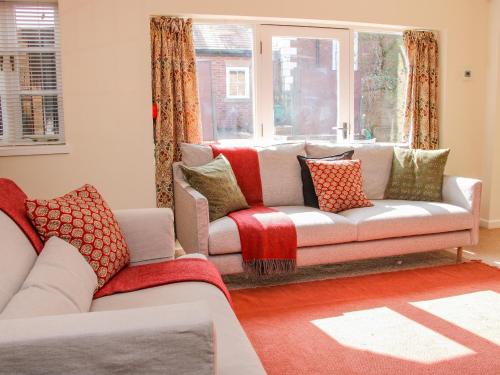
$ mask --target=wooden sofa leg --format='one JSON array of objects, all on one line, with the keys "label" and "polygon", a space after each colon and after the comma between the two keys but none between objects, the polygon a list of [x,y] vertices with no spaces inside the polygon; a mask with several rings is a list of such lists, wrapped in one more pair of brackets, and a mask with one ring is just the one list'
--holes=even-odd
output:
[{"label": "wooden sofa leg", "polygon": [[463,257],[463,248],[458,246],[457,251],[456,263],[462,263]]}]

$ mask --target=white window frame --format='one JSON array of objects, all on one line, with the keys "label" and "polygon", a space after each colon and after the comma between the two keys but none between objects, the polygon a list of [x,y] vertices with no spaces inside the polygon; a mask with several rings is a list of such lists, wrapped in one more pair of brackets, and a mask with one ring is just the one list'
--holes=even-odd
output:
[{"label": "white window frame", "polygon": [[[230,66],[226,66],[226,99],[250,99],[250,76],[249,67]],[[245,84],[244,89],[245,91],[243,95],[231,95],[230,92],[231,81],[230,83],[231,72],[243,72],[245,79]]]},{"label": "white window frame", "polygon": [[[351,133],[349,124],[350,120],[350,65],[352,50],[349,41],[350,41],[349,30],[332,28],[319,28],[288,26],[262,25],[259,29],[259,35],[262,45],[262,49],[260,55],[260,62],[261,70],[259,92],[262,99],[260,105],[262,136],[264,139],[273,138],[275,129],[274,125],[273,78],[272,45],[272,37],[278,36],[289,37],[337,40],[339,44],[339,51],[345,50],[345,53],[339,53],[338,70],[339,83],[338,90],[338,109],[337,124],[332,124],[332,128],[337,128],[337,136],[340,143],[350,142]],[[343,124],[347,124],[347,134],[342,130]]]},{"label": "white window frame", "polygon": [[[349,35],[349,91],[348,95],[349,107],[348,131],[349,135],[347,143],[363,143],[367,141],[354,140],[354,99],[354,81],[355,69],[354,46],[355,32],[366,32],[390,34],[401,34],[411,26],[376,25],[357,23],[357,24],[345,22],[341,23],[335,22],[308,20],[265,18],[233,17],[229,18],[220,16],[193,16],[193,24],[239,24],[253,28],[254,42],[252,53],[252,73],[249,82],[253,82],[249,98],[252,98],[253,106],[253,139],[218,139],[217,141],[222,143],[241,144],[272,144],[276,142],[273,132],[269,128],[275,124],[265,126],[265,120],[266,116],[263,112],[262,108],[266,95],[262,88],[263,81],[262,76],[263,65],[262,54],[263,47],[262,30],[265,26],[277,26],[284,27],[288,26],[307,29],[319,30],[323,29],[336,30],[346,30]],[[402,146],[409,145],[401,141],[392,144]],[[266,117],[269,118],[269,112]]]},{"label": "white window frame", "polygon": [[[62,87],[60,53],[60,41],[56,39],[56,46],[52,47],[17,47],[4,51],[0,49],[0,55],[4,56],[4,59],[14,55],[16,71],[10,72],[4,72],[3,79],[6,84],[3,91],[0,94],[2,97],[2,105],[3,135],[0,135],[0,156],[35,155],[62,154],[69,153],[70,149],[65,140],[65,132],[63,106],[62,99]],[[16,138],[9,137],[10,134],[19,132],[19,128],[22,128],[22,109],[13,107],[4,97],[9,92],[17,92],[20,97],[24,95],[37,96],[57,96],[58,100],[58,112],[57,110],[59,131],[57,135],[47,135],[45,142],[44,136],[34,136],[30,139],[37,139],[37,141],[21,141]],[[18,64],[19,53],[30,52],[55,53],[57,89],[48,90],[20,90],[20,78],[18,72],[19,67]],[[24,1],[20,0],[0,4],[8,8],[3,10],[13,13],[8,17],[15,22],[15,7],[18,5],[36,5],[40,3],[36,1]],[[58,6],[56,2],[46,2],[54,6],[55,16],[55,38],[60,38],[60,33]],[[0,42],[16,38],[17,28],[9,28],[11,35],[0,35]],[[49,141],[48,138],[57,138],[55,141]]]}]

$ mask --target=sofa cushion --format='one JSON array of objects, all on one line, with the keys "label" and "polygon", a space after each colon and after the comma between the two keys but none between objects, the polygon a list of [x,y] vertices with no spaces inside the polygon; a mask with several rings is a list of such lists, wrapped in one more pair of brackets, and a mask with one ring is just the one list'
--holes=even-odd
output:
[{"label": "sofa cushion", "polygon": [[312,207],[319,208],[318,198],[316,194],[313,182],[309,168],[307,164],[307,160],[326,160],[330,161],[339,160],[351,160],[354,150],[352,150],[336,155],[329,156],[325,158],[308,158],[304,156],[297,155],[297,159],[299,163],[301,170],[302,185],[304,201],[304,205]]},{"label": "sofa cushion", "polygon": [[442,201],[442,192],[444,171],[450,150],[449,149],[439,150],[434,150],[404,149],[396,147],[394,153],[391,174],[385,193],[385,199],[396,199],[426,201]]},{"label": "sofa cushion", "polygon": [[357,225],[358,241],[363,241],[396,237],[400,237],[435,233],[455,231],[473,228],[473,214],[463,208],[445,203],[415,201],[393,200],[373,200],[374,207],[350,209],[339,214]]},{"label": "sofa cushion", "polygon": [[183,282],[174,284],[165,285],[132,292],[112,295],[94,300],[91,307],[91,311],[100,311],[117,310],[169,304],[188,303],[202,301],[206,303],[214,322],[216,334],[216,363],[217,373],[224,374],[265,374],[260,361],[257,356],[223,293],[216,287],[207,283],[199,282]]},{"label": "sofa cushion", "polygon": [[127,245],[119,226],[110,208],[96,189],[92,186],[87,184],[63,196],[49,200],[39,199],[28,199],[26,203],[28,215],[44,241],[55,235],[74,245],[88,261],[98,276],[99,287],[103,286],[112,276],[129,263],[130,258]]},{"label": "sofa cushion", "polygon": [[204,165],[210,162],[213,158],[213,153],[211,147],[207,145],[191,144],[185,143],[181,143],[180,146],[182,158],[182,162],[189,167],[194,167]]},{"label": "sofa cushion", "polygon": [[[302,247],[349,242],[357,240],[356,229],[353,223],[341,216],[337,214],[320,211],[319,209],[305,206],[278,206],[274,208],[288,215],[295,225],[297,233],[297,243],[298,247]],[[211,223],[209,229],[209,254],[214,255],[222,254],[241,253],[241,245],[238,230],[235,222],[230,217],[224,217]]]},{"label": "sofa cushion", "polygon": [[305,143],[299,143],[297,144],[284,144],[257,148],[259,159],[263,198],[263,201],[266,206],[271,206],[304,205],[302,189],[302,183],[300,166],[297,162],[297,155],[305,156]]},{"label": "sofa cushion", "polygon": [[191,186],[207,198],[209,206],[209,214],[210,222],[222,217],[233,211],[249,208],[246,200],[239,186],[232,168],[229,162],[225,156],[221,154],[207,164],[196,167],[189,167],[182,165],[180,167],[183,172],[186,179]]},{"label": "sofa cushion", "polygon": [[369,207],[373,205],[367,198],[363,191],[363,187],[361,173],[361,162],[358,160],[345,160],[333,161],[315,160],[311,159],[306,162],[310,169],[315,189],[318,196],[319,207],[322,211],[333,212],[340,212],[348,209],[362,207]]},{"label": "sofa cushion", "polygon": [[0,211],[0,255],[2,260],[0,262],[0,313],[15,293],[19,290],[34,264],[37,258],[37,255],[31,243],[14,221],[7,216],[4,212]]},{"label": "sofa cushion", "polygon": [[[305,156],[305,143],[291,143],[289,144],[282,144],[263,147],[256,147],[258,153],[263,197],[264,204],[268,206],[289,205],[303,205],[302,183],[301,176],[300,167],[297,162],[297,155]],[[210,147],[205,145],[185,144],[181,144],[182,160],[185,165],[190,166],[198,166],[206,164],[213,159],[213,154]]]},{"label": "sofa cushion", "polygon": [[390,176],[393,154],[393,145],[367,144],[339,145],[329,143],[306,143],[306,152],[308,157],[325,157],[331,155],[338,154],[349,150],[354,149],[354,154],[352,159],[356,159],[361,160],[362,164],[363,189],[368,199],[383,199],[385,190]]},{"label": "sofa cushion", "polygon": [[94,292],[97,286],[97,277],[90,266],[76,248],[59,238],[53,237],[46,242],[42,251],[19,291],[13,297],[0,315],[1,319],[25,318],[46,315],[54,315],[85,312],[89,311]]}]

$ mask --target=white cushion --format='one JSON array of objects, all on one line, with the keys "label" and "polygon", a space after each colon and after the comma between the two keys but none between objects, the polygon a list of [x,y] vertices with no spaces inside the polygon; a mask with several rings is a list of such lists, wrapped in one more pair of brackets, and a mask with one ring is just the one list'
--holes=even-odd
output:
[{"label": "white cushion", "polygon": [[362,167],[363,189],[369,199],[383,199],[385,191],[391,173],[393,154],[393,145],[369,144],[337,145],[330,143],[307,143],[306,148],[307,156],[314,157],[324,157],[341,153],[349,150],[354,149],[353,159],[357,159],[361,160]]},{"label": "white cushion", "polygon": [[31,243],[15,222],[10,219],[4,212],[0,211],[0,255],[1,259],[0,264],[0,313],[12,297],[20,288],[31,269],[37,257],[35,250]]},{"label": "white cushion", "polygon": [[473,228],[473,214],[461,207],[445,203],[396,200],[373,200],[374,207],[350,209],[339,214],[357,224],[358,241],[364,241],[378,239],[455,231]]},{"label": "white cushion", "polygon": [[[291,144],[282,144],[263,147],[256,147],[258,154],[263,197],[264,204],[268,206],[293,205],[303,205],[302,183],[299,165],[296,156],[301,155],[305,156],[305,143],[293,143]],[[213,154],[211,148],[205,145],[187,144],[182,143],[181,146],[182,159],[183,163],[189,166],[196,166],[203,165],[209,162],[213,159]]]},{"label": "white cushion", "polygon": [[[357,240],[356,229],[353,223],[340,215],[321,211],[315,208],[302,206],[283,206],[274,208],[288,215],[295,225],[297,233],[297,239],[298,247],[304,247],[349,242]],[[220,254],[241,253],[241,245],[238,230],[235,222],[229,216],[210,222],[209,235],[209,254],[214,255]]]},{"label": "white cushion", "polygon": [[216,336],[216,364],[218,374],[241,374],[250,375],[265,374],[260,362],[226,298],[218,288],[210,284],[202,282],[183,282],[144,289],[133,292],[116,294],[94,300],[91,307],[91,311],[117,310],[159,305],[183,303],[202,301],[207,304],[214,321]]},{"label": "white cushion", "polygon": [[89,264],[74,246],[57,237],[52,237],[47,242],[23,284],[20,291],[15,294],[0,316],[1,319],[24,318],[38,316],[88,312],[90,307],[95,289],[97,285],[97,276]]},{"label": "white cushion", "polygon": [[300,166],[297,160],[297,155],[305,156],[305,143],[297,144],[284,144],[266,147],[258,148],[258,153],[264,205],[270,206],[303,205],[304,201],[303,199],[301,173]]},{"label": "white cushion", "polygon": [[180,146],[182,158],[182,162],[186,165],[191,167],[194,166],[200,166],[209,163],[213,158],[213,153],[211,147],[207,145],[181,143]]}]

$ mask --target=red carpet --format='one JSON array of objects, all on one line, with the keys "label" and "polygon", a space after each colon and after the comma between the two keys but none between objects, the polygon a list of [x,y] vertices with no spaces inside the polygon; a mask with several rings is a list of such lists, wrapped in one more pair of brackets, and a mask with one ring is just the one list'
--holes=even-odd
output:
[{"label": "red carpet", "polygon": [[269,374],[482,374],[500,374],[500,270],[477,262],[462,264],[296,284],[232,291],[233,302],[236,313]]}]

